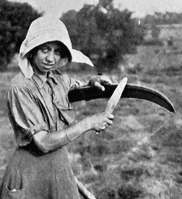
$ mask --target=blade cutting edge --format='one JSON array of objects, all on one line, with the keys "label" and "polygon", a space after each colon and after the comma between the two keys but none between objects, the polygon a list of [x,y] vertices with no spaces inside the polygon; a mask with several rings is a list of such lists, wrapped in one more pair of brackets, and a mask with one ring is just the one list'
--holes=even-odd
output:
[{"label": "blade cutting edge", "polygon": [[126,77],[122,79],[114,91],[112,95],[108,101],[107,106],[106,104],[105,112],[108,113],[112,113],[117,105],[122,94],[127,83],[128,79],[127,77]]}]

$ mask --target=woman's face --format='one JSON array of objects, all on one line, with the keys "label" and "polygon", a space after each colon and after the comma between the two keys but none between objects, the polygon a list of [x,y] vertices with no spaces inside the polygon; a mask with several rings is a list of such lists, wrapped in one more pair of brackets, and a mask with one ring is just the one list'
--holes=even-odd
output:
[{"label": "woman's face", "polygon": [[39,46],[33,56],[32,62],[33,66],[35,72],[43,75],[48,73],[46,72],[50,71],[53,67],[55,67],[58,62],[63,58],[61,53],[63,50],[61,46],[62,46],[59,42],[55,41],[52,42],[48,42],[43,44]]}]

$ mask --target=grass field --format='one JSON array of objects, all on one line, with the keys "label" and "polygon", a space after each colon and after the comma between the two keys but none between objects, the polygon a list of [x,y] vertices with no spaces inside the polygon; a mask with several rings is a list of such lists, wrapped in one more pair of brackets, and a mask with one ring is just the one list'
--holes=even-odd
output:
[{"label": "grass field", "polygon": [[[155,104],[144,100],[122,99],[114,112],[115,118],[113,126],[98,135],[93,132],[89,132],[69,145],[70,157],[75,174],[98,199],[133,199],[137,198],[142,199],[180,199],[182,194],[182,99],[182,73],[181,69],[182,65],[181,57],[177,58],[175,54],[166,65],[159,65],[159,61],[164,60],[166,55],[159,55],[147,53],[141,53],[142,56],[138,58],[139,64],[134,69],[128,68],[122,73],[113,73],[107,74],[113,81],[117,81],[126,75],[131,83],[140,84],[157,90],[166,95],[174,105],[177,114],[172,114]],[[0,73],[0,156],[0,177],[1,179],[9,158],[16,146],[12,130],[7,117],[5,94],[9,81],[17,72]],[[76,103],[72,105],[77,109],[77,114],[79,119],[97,112],[104,110],[107,100],[96,100],[94,101]],[[76,76],[85,77],[85,75],[77,73]]]}]

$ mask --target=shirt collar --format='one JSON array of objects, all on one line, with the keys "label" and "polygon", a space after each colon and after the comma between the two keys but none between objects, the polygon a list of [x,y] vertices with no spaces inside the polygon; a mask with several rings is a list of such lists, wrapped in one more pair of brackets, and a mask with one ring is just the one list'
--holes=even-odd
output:
[{"label": "shirt collar", "polygon": [[41,78],[38,74],[34,73],[32,77],[33,80],[35,81],[39,88],[42,88],[45,84],[47,80],[52,79],[53,81],[53,83],[58,84],[58,81],[55,76],[53,72],[51,71],[49,71],[47,77],[47,79],[45,79]]}]

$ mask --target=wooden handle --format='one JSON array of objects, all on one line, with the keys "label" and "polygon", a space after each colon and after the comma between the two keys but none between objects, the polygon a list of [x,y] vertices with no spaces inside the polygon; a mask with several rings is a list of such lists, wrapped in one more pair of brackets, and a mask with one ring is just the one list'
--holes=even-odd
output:
[{"label": "wooden handle", "polygon": [[78,180],[75,176],[75,180],[77,184],[78,189],[81,195],[86,199],[96,199],[94,195],[89,191],[88,190],[79,180],[78,182]]}]

